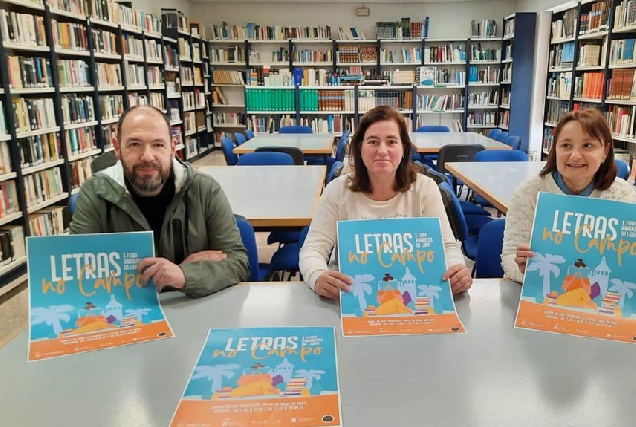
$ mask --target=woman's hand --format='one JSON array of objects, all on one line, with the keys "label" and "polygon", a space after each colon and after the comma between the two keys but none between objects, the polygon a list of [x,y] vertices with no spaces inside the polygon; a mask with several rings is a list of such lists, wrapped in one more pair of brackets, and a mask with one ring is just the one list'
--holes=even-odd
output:
[{"label": "woman's hand", "polygon": [[449,280],[453,294],[455,294],[466,291],[472,286],[472,282],[471,271],[465,266],[461,264],[455,264],[446,271],[442,277],[442,280]]},{"label": "woman's hand", "polygon": [[341,289],[347,292],[349,292],[352,279],[348,276],[340,272],[330,270],[325,272],[317,279],[314,287],[317,294],[334,300],[339,299]]},{"label": "woman's hand", "polygon": [[518,245],[516,251],[516,256],[515,261],[521,273],[524,274],[525,272],[526,266],[528,259],[534,256],[534,253],[531,251],[529,246],[525,245]]}]

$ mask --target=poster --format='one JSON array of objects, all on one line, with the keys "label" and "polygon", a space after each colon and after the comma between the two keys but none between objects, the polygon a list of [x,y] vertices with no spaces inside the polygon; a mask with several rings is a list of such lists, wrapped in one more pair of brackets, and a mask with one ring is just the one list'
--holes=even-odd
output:
[{"label": "poster", "polygon": [[191,426],[216,426],[249,427],[262,426],[295,427],[341,426],[339,391],[334,327],[266,327],[261,328],[211,329],[208,334],[191,376],[171,422],[172,427]]},{"label": "poster", "polygon": [[154,256],[152,231],[144,232],[77,235],[64,235],[27,238],[27,261],[29,284],[29,343],[28,360],[33,361],[170,337],[173,333],[159,304],[155,286],[150,282],[146,287],[142,287],[142,276],[137,274],[137,266],[142,258]]},{"label": "poster", "polygon": [[338,221],[339,270],[353,279],[350,292],[341,292],[341,312],[343,336],[457,333],[466,332],[456,312],[449,281],[442,281],[442,276],[447,269],[439,218],[394,218],[388,219]]},{"label": "poster", "polygon": [[636,204],[592,198],[539,193],[530,246],[535,255],[527,264],[515,326],[521,328],[635,343],[636,339],[636,224]]}]

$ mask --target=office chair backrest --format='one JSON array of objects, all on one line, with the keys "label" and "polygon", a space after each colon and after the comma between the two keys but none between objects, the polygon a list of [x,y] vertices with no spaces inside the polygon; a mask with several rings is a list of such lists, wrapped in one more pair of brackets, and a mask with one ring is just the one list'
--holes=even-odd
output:
[{"label": "office chair backrest", "polygon": [[236,221],[241,237],[244,246],[247,251],[248,257],[248,261],[250,268],[250,274],[247,280],[251,282],[258,281],[259,263],[257,246],[254,229],[250,223],[244,218],[235,217]]},{"label": "office chair backrest", "polygon": [[490,130],[488,134],[488,137],[492,139],[496,139],[496,137],[500,132],[501,134],[501,130],[497,128]]},{"label": "office chair backrest", "polygon": [[451,187],[448,183],[444,182],[438,184],[447,215],[454,235],[457,240],[464,242],[468,236],[468,229],[464,215],[458,199]]},{"label": "office chair backrest", "polygon": [[529,161],[527,154],[522,151],[518,150],[484,150],[476,153],[473,160],[476,162],[495,162],[506,161],[510,162],[515,161]]},{"label": "office chair backrest", "polygon": [[507,145],[511,146],[513,150],[519,150],[521,145],[521,139],[519,136],[513,135],[509,135],[503,142]]},{"label": "office chair backrest", "polygon": [[615,159],[615,163],[617,167],[618,171],[618,177],[623,178],[621,179],[626,179],[628,178],[630,173],[630,169],[629,165],[626,161],[619,159]]},{"label": "office chair backrest", "polygon": [[258,147],[254,152],[279,152],[289,154],[292,158],[295,165],[304,165],[305,161],[303,151],[296,147],[290,147],[268,146]]},{"label": "office chair backrest", "polygon": [[246,142],[247,141],[246,136],[239,132],[235,132],[234,134],[234,138],[237,146],[239,146]]},{"label": "office chair backrest", "polygon": [[237,165],[240,166],[275,165],[294,165],[294,160],[288,153],[276,152],[262,151],[264,152],[255,152],[243,154],[239,157]]},{"label": "office chair backrest", "polygon": [[416,132],[450,132],[450,130],[448,126],[442,125],[424,125],[424,126],[417,127]]},{"label": "office chair backrest", "polygon": [[249,140],[255,137],[254,132],[248,129],[246,130],[245,131],[245,135],[247,139],[248,140]]},{"label": "office chair backrest", "polygon": [[501,264],[501,257],[505,224],[505,219],[498,219],[485,224],[479,231],[475,269],[476,278],[499,278],[503,277],[503,270]]},{"label": "office chair backrest", "polygon": [[279,133],[313,133],[313,129],[309,126],[293,125],[289,126],[284,126],[279,129]]},{"label": "office chair backrest", "polygon": [[450,162],[468,162],[473,161],[475,153],[484,150],[484,146],[480,144],[454,144],[452,145],[445,145],[440,149],[436,166],[438,172],[446,173],[445,163]]},{"label": "office chair backrest", "polygon": [[221,147],[224,154],[225,159],[228,166],[236,165],[238,162],[238,157],[233,151],[235,146],[231,139],[227,137],[221,137]]}]

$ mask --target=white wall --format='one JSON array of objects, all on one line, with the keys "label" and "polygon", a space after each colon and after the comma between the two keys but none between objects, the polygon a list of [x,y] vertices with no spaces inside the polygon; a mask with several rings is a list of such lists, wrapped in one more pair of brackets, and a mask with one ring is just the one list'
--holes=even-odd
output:
[{"label": "white wall", "polygon": [[142,10],[155,16],[160,17],[161,15],[161,8],[175,8],[183,12],[192,21],[192,17],[190,7],[191,5],[189,0],[132,0],[133,7],[136,9]]},{"label": "white wall", "polygon": [[494,0],[492,1],[479,1],[435,3],[365,3],[370,9],[370,17],[355,17],[355,10],[362,3],[322,3],[318,2],[306,3],[262,2],[191,2],[190,6],[191,16],[196,16],[199,21],[208,24],[220,24],[223,20],[230,24],[243,25],[249,22],[265,25],[328,25],[337,30],[338,27],[355,26],[364,32],[367,38],[375,38],[375,21],[397,21],[404,17],[421,20],[430,16],[429,37],[439,38],[450,37],[469,37],[471,20],[496,19],[499,23],[504,16],[514,12],[517,6],[516,1],[504,0]]},{"label": "white wall", "polygon": [[517,3],[516,8],[518,12],[541,12],[547,9],[561,4],[566,3],[566,0],[518,0]]}]

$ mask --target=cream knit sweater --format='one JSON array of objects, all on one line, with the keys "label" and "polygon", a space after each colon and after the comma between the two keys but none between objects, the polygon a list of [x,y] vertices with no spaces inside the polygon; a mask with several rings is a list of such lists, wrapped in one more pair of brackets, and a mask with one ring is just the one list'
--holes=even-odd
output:
[{"label": "cream knit sweater", "polygon": [[[522,282],[524,276],[520,271],[515,261],[517,246],[521,244],[529,245],[534,218],[535,209],[539,192],[546,192],[558,194],[564,194],[553,179],[552,175],[548,174],[544,177],[537,176],[526,181],[519,186],[514,195],[506,215],[504,238],[501,259],[505,276],[517,282]],[[633,185],[620,178],[616,178],[610,188],[604,191],[594,190],[589,197],[622,201],[636,203],[636,191]]]},{"label": "cream knit sweater", "polygon": [[301,273],[307,285],[315,291],[315,283],[319,276],[329,269],[338,269],[337,257],[333,257],[328,266],[327,260],[337,241],[337,220],[370,219],[405,217],[440,217],[447,267],[457,264],[466,265],[459,243],[455,239],[447,217],[438,186],[433,180],[419,173],[416,181],[407,192],[398,194],[389,201],[375,201],[361,193],[353,192],[347,188],[349,175],[340,176],[327,185],[321,197],[304,244],[300,251],[299,265]]}]

